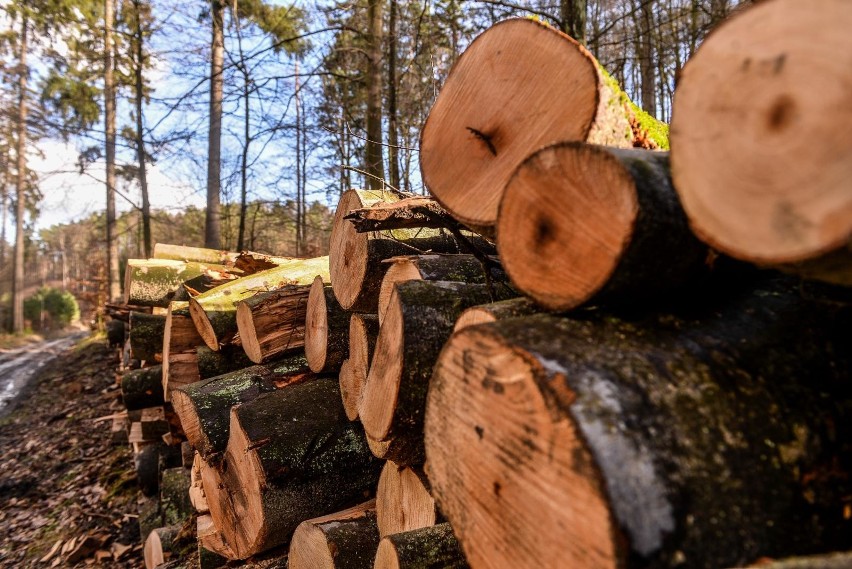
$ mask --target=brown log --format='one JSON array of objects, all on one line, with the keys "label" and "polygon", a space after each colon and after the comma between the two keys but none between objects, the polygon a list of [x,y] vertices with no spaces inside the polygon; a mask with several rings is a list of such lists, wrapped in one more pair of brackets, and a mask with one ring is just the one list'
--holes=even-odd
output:
[{"label": "brown log", "polygon": [[[185,283],[199,278],[217,281],[233,279],[237,276],[227,266],[192,262],[187,262],[164,259],[129,259],[126,267],[124,287],[124,303],[157,307],[167,307],[171,301],[176,300],[175,296]],[[197,282],[195,288],[200,286]]]},{"label": "brown log", "polygon": [[138,516],[137,520],[139,531],[140,540],[143,544],[151,532],[155,529],[162,526],[162,520],[159,514],[159,503],[157,497],[149,497],[140,492],[137,497],[137,508]]},{"label": "brown log", "polygon": [[203,344],[203,340],[197,331],[189,313],[188,301],[176,301],[169,304],[164,327],[163,349],[162,385],[166,401],[170,401],[172,389],[198,381],[202,378],[199,374],[196,347]]},{"label": "brown log", "polygon": [[112,319],[121,321],[127,323],[129,322],[130,314],[132,312],[138,312],[150,314],[152,313],[152,307],[148,306],[129,305],[114,303],[105,303],[104,307],[106,312]]},{"label": "brown log", "polygon": [[250,275],[265,270],[271,269],[297,259],[296,257],[282,257],[247,251],[244,251],[239,254],[234,262],[235,268],[241,270],[244,275]]},{"label": "brown log", "polygon": [[190,488],[188,492],[189,499],[195,511],[202,515],[209,513],[209,508],[203,486],[202,473],[202,467],[204,462],[197,450],[194,454],[194,458],[190,473]]},{"label": "brown log", "polygon": [[197,518],[197,536],[199,547],[215,554],[229,560],[237,559],[236,553],[224,542],[221,532],[216,527],[211,515],[202,515]]},{"label": "brown log", "polygon": [[612,79],[603,74],[593,56],[574,40],[552,28],[529,19],[501,21],[476,38],[455,63],[432,108],[421,133],[421,168],[423,181],[434,197],[458,220],[479,231],[487,233],[493,228],[502,191],[519,163],[539,148],[561,141],[585,141],[613,146],[632,147],[643,136],[630,127],[637,113]]},{"label": "brown log", "polygon": [[145,569],[154,569],[165,562],[167,555],[172,552],[172,544],[180,529],[180,526],[169,526],[155,529],[150,533],[145,541],[143,550]]},{"label": "brown log", "polygon": [[346,510],[302,522],[295,531],[289,549],[289,569],[371,569],[379,541],[379,535],[376,519],[376,505],[374,499]]},{"label": "brown log", "polygon": [[481,324],[494,322],[508,318],[513,318],[527,316],[541,312],[541,308],[537,306],[534,302],[527,298],[521,297],[472,307],[467,309],[459,316],[454,327],[454,331],[458,331],[470,326]]},{"label": "brown log", "polygon": [[240,559],[288,542],[299,523],[304,520],[341,510],[368,497],[377,481],[381,464],[370,454],[361,424],[347,420],[341,404],[337,381],[332,378],[319,378],[259,396],[253,401],[234,407],[231,412],[231,430],[226,452],[219,468],[202,468],[202,474],[211,514],[224,540]]},{"label": "brown log", "polygon": [[402,229],[420,228],[445,229],[455,228],[461,229],[460,224],[435,200],[429,197],[412,195],[394,202],[376,204],[371,207],[367,207],[350,211],[344,218],[352,223],[358,233]]},{"label": "brown log", "polygon": [[387,460],[382,471],[377,488],[376,505],[378,530],[381,537],[434,525],[437,520],[437,510],[434,498],[430,495],[430,485],[421,467],[404,467]]},{"label": "brown log", "polygon": [[514,296],[514,292],[504,285],[475,285],[455,282],[427,281],[399,282],[395,287],[378,337],[375,351],[359,407],[359,415],[366,431],[375,441],[394,441],[384,457],[403,465],[423,463],[423,415],[432,368],[460,313],[468,307]]},{"label": "brown log", "polygon": [[[836,284],[852,285],[852,194],[849,190],[852,162],[846,158],[852,143],[852,116],[837,112],[847,101],[846,79],[852,59],[848,29],[852,22],[852,5],[841,0],[823,0],[807,5],[791,0],[776,0],[755,5],[722,24],[702,45],[681,72],[674,104],[672,131],[673,178],[685,210],[696,233],[711,246],[735,258],[766,265],[794,264],[789,269]],[[734,76],[738,87],[734,94],[729,85]]]},{"label": "brown log", "polygon": [[234,266],[234,261],[238,258],[238,253],[229,251],[161,243],[154,244],[153,259],[168,259],[186,262],[196,262],[229,266]]},{"label": "brown log", "polygon": [[489,257],[486,264],[472,255],[407,255],[394,257],[385,261],[390,266],[382,280],[379,295],[378,311],[379,323],[383,321],[389,300],[395,284],[409,280],[452,281],[474,284],[507,283],[508,279],[496,257]]},{"label": "brown log", "polygon": [[121,390],[123,403],[128,410],[136,410],[164,405],[164,397],[162,385],[162,366],[153,366],[125,372],[121,379]]},{"label": "brown log", "polygon": [[133,358],[150,362],[162,362],[163,341],[167,316],[142,313],[131,312],[129,316],[130,329],[129,334],[131,353]]},{"label": "brown log", "polygon": [[456,538],[449,523],[444,523],[418,529],[384,537],[380,543],[376,557],[374,569],[426,569],[431,568],[464,569],[468,567],[460,543]]},{"label": "brown log", "polygon": [[277,290],[293,285],[310,285],[316,275],[322,275],[323,279],[328,280],[328,256],[309,259],[295,259],[271,269],[262,271],[215,288],[190,299],[190,313],[198,331],[207,346],[214,351],[219,350],[224,345],[231,342],[238,331],[236,317],[237,304],[262,292]]},{"label": "brown log", "polygon": [[852,399],[849,388],[850,353],[845,347],[848,315],[832,305],[803,302],[798,295],[769,288],[737,293],[723,301],[707,297],[703,306],[680,316],[674,313],[618,318],[596,310],[574,320],[542,314],[463,329],[449,340],[435,368],[426,415],[426,449],[433,494],[455,530],[473,567],[728,567],[761,558],[837,549],[850,535],[852,521],[841,516],[843,495],[849,496]]},{"label": "brown log", "polygon": [[358,408],[378,335],[379,327],[377,315],[359,314],[355,313],[350,316],[349,337],[349,360],[340,368],[339,379],[344,408],[349,419],[354,420],[358,418]]},{"label": "brown log", "polygon": [[188,440],[206,462],[217,463],[227,447],[231,407],[254,400],[262,394],[273,391],[283,386],[314,378],[303,356],[296,355],[272,364],[254,366],[181,387],[172,393],[172,401]]},{"label": "brown log", "polygon": [[310,289],[305,320],[305,354],[311,370],[317,373],[339,371],[341,365],[348,356],[350,317],[349,313],[342,308],[335,298],[331,285],[326,285],[320,277],[316,277]]},{"label": "brown log", "polygon": [[230,345],[224,346],[218,351],[214,351],[204,345],[196,347],[196,353],[199,376],[203,380],[251,367],[253,363],[248,357],[244,350],[239,345]]},{"label": "brown log", "polygon": [[381,262],[390,257],[414,253],[462,253],[471,252],[468,247],[472,246],[488,254],[494,253],[493,247],[483,239],[470,237],[464,244],[445,232],[439,230],[422,228],[364,233],[357,233],[355,226],[344,218],[349,212],[379,203],[393,203],[400,198],[392,192],[350,190],[344,193],[339,202],[332,227],[329,257],[331,280],[337,300],[344,309],[356,312],[373,313],[377,311],[379,290],[383,276],[388,267]]},{"label": "brown log", "polygon": [[668,294],[704,276],[708,268],[709,248],[692,235],[670,179],[668,153],[636,149],[614,149],[574,142],[556,144],[537,151],[522,162],[506,186],[497,223],[498,245],[503,264],[514,286],[548,309],[565,311],[590,302],[615,300],[630,304]]},{"label": "brown log", "polygon": [[260,293],[237,304],[236,321],[243,350],[253,363],[264,363],[289,352],[303,347],[305,339],[305,323],[310,285],[292,285],[279,290]]}]

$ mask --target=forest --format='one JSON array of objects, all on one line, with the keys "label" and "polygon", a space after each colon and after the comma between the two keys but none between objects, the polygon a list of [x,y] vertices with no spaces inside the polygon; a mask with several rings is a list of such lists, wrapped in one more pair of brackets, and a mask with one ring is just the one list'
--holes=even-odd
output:
[{"label": "forest", "polygon": [[[345,189],[386,186],[424,194],[418,159],[420,129],[450,68],[472,39],[496,22],[509,18],[531,18],[560,29],[585,45],[637,105],[662,122],[670,120],[673,93],[679,70],[712,28],[749,0],[377,0],[286,2],[256,0],[165,2],[154,0],[5,0],[0,7],[0,322],[18,332],[23,326],[21,293],[31,284],[69,278],[108,298],[118,297],[121,268],[127,258],[148,256],[157,241],[287,255],[317,255],[327,251],[331,209]],[[57,178],[64,180],[66,201],[99,191],[104,209],[46,227],[39,222],[40,202],[60,187]],[[74,168],[61,171],[44,167],[58,147],[74,155]],[[158,190],[176,196],[168,203],[152,205],[150,197]],[[177,195],[194,197],[200,205],[184,205]]]}]

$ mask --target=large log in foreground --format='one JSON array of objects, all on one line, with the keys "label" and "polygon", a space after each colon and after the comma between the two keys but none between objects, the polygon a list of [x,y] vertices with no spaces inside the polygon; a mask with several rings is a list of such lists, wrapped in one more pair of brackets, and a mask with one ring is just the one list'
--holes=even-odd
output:
[{"label": "large log in foreground", "polygon": [[451,282],[415,280],[397,284],[391,297],[383,324],[380,329],[374,354],[359,406],[359,415],[366,431],[373,440],[393,442],[382,457],[404,465],[423,463],[423,418],[428,388],[433,366],[444,344],[451,334],[457,317],[467,307],[516,296],[506,285],[480,285]]},{"label": "large log in foreground", "polygon": [[636,302],[671,292],[704,274],[709,251],[691,232],[670,180],[668,153],[634,149],[614,149],[574,142],[556,144],[539,150],[523,161],[507,184],[500,207],[497,227],[499,255],[514,285],[547,309],[568,310],[597,299]]},{"label": "large log in foreground", "polygon": [[194,262],[186,262],[167,259],[129,259],[126,267],[124,287],[124,304],[131,304],[167,308],[186,282],[202,277],[218,281],[236,278],[228,267]]},{"label": "large log in foreground", "polygon": [[379,545],[374,566],[375,569],[422,569],[431,568],[454,569],[466,569],[468,565],[460,544],[455,536],[449,522],[417,529],[384,537]]},{"label": "large log in foreground", "polygon": [[762,290],[742,293],[724,306],[712,301],[701,314],[621,319],[597,312],[575,319],[541,315],[467,328],[451,337],[438,362],[430,388],[425,429],[429,476],[438,504],[453,526],[473,567],[676,567],[715,568],[745,564],[758,558],[837,549],[848,545],[852,522],[842,512],[852,489],[852,396],[849,383],[848,316],[832,307],[803,302],[794,294]]},{"label": "large log in foreground", "polygon": [[416,253],[467,253],[470,246],[476,247],[488,255],[495,252],[493,246],[483,239],[476,237],[465,238],[467,242],[459,242],[449,234],[436,229],[416,228],[376,232],[358,233],[352,223],[345,218],[351,211],[381,203],[398,201],[399,197],[394,193],[383,191],[371,191],[349,190],[343,194],[338,204],[332,228],[329,251],[331,280],[337,300],[344,309],[364,313],[377,313],[378,296],[382,278],[389,267],[381,261],[391,257]]},{"label": "large log in foreground", "polygon": [[[451,70],[431,110],[421,133],[421,167],[424,184],[443,206],[458,219],[472,228],[486,232],[493,228],[502,191],[518,164],[533,152],[544,146],[562,141],[584,141],[612,146],[629,147],[642,143],[638,139],[647,135],[631,130],[631,119],[639,118],[615,82],[604,76],[593,56],[574,40],[552,28],[528,19],[512,19],[499,23],[477,37],[459,58]],[[661,135],[659,142],[666,147],[666,135]],[[660,124],[648,116],[649,125]]]},{"label": "large log in foreground", "polygon": [[328,257],[319,257],[311,259],[296,259],[278,266],[217,287],[190,299],[190,313],[198,331],[207,346],[214,351],[219,350],[221,346],[231,341],[238,330],[236,318],[237,304],[259,293],[280,289],[290,285],[310,285],[316,275],[322,275],[325,280],[329,278]]},{"label": "large log in foreground", "polygon": [[371,500],[343,511],[302,522],[295,531],[289,549],[288,569],[372,569],[376,551],[379,544],[379,532],[377,527],[375,501]]},{"label": "large log in foreground", "polygon": [[321,278],[317,277],[310,288],[307,310],[304,322],[304,339],[305,353],[310,369],[316,373],[338,371],[348,355],[349,347],[348,335],[350,326],[350,315],[340,306],[335,297],[331,285],[326,285]]},{"label": "large log in foreground", "polygon": [[329,514],[364,500],[375,486],[381,465],[370,452],[360,423],[348,421],[343,411],[336,378],[320,378],[262,395],[255,400],[232,409],[229,443],[220,468],[202,468],[202,474],[210,511],[224,540],[234,551],[236,558],[243,558],[288,542],[299,523],[307,519]]},{"label": "large log in foreground", "polygon": [[[792,0],[775,0],[754,5],[724,23],[706,40],[682,70],[675,95],[672,128],[672,176],[686,212],[696,233],[713,247],[736,258],[771,265],[812,261],[799,268],[809,277],[852,286],[852,196],[848,182],[852,174],[852,162],[848,158],[852,143],[852,115],[840,111],[848,99],[847,83],[852,59],[852,39],[848,33],[852,22],[852,4],[841,0],[819,0],[806,4]],[[738,84],[735,92],[730,89],[732,79]]]},{"label": "large log in foreground", "polygon": [[305,322],[308,296],[310,289],[310,285],[291,285],[275,291],[263,292],[237,303],[236,321],[243,349],[253,363],[264,363],[289,351],[303,347],[305,339]]}]

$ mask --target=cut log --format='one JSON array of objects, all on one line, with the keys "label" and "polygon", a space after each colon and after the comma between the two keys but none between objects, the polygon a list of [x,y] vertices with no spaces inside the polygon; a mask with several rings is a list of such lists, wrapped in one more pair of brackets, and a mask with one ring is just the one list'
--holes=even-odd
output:
[{"label": "cut log", "polygon": [[[236,555],[233,551],[224,541],[221,534],[215,525],[210,515],[202,515],[197,518],[197,537],[200,554],[203,554],[202,549],[229,560],[237,559]],[[199,555],[205,557],[209,560],[210,556]]]},{"label": "cut log", "polygon": [[421,467],[403,467],[387,460],[382,471],[377,490],[376,505],[378,529],[381,537],[434,525],[437,520],[437,511],[435,502],[430,493],[429,483]]},{"label": "cut log", "polygon": [[128,410],[137,410],[160,406],[164,404],[162,381],[162,366],[154,366],[125,372],[121,380],[121,391],[124,404]]},{"label": "cut log", "polygon": [[[154,443],[138,443],[135,445],[134,460],[134,467],[136,471],[137,479],[141,493],[147,497],[158,497],[159,483],[159,456],[163,443],[156,442]],[[161,525],[159,514],[158,512],[158,518],[157,525]]]},{"label": "cut log", "polygon": [[413,195],[394,202],[376,204],[371,207],[367,207],[350,211],[344,218],[352,223],[358,233],[414,228],[449,229],[453,228],[462,229],[461,225],[432,197]]},{"label": "cut log", "polygon": [[207,379],[219,376],[236,371],[251,367],[253,363],[242,348],[236,345],[230,345],[222,347],[219,351],[214,351],[204,345],[196,347],[196,353],[197,363],[200,379]]},{"label": "cut log", "polygon": [[515,296],[514,292],[503,285],[494,286],[423,280],[398,283],[395,287],[378,338],[372,362],[359,407],[359,415],[366,431],[376,441],[394,441],[385,457],[401,465],[418,464],[423,462],[423,416],[432,368],[444,344],[451,334],[456,320],[463,310],[471,306]]},{"label": "cut log", "polygon": [[304,520],[341,510],[368,497],[377,482],[381,464],[370,452],[360,423],[348,421],[343,410],[336,378],[320,378],[261,395],[253,401],[234,407],[231,412],[231,430],[227,449],[220,468],[203,468],[202,474],[211,514],[225,541],[240,558],[287,543],[298,525]]},{"label": "cut log", "polygon": [[168,433],[170,429],[170,425],[163,406],[157,406],[135,410],[128,410],[129,434],[129,443],[136,443],[161,441],[164,434]]},{"label": "cut log", "polygon": [[[695,233],[716,249],[740,259],[767,265],[816,261],[801,268],[811,277],[852,286],[852,195],[848,184],[852,171],[848,153],[852,145],[852,114],[837,111],[845,107],[849,92],[845,87],[852,58],[852,40],[847,32],[852,23],[852,5],[842,0],[820,0],[806,5],[794,0],[777,0],[759,3],[725,22],[702,45],[681,72],[674,101],[672,176]],[[738,89],[729,89],[733,80]]]},{"label": "cut log", "polygon": [[235,268],[242,271],[244,275],[250,275],[265,270],[271,269],[298,259],[297,257],[282,257],[247,251],[242,251],[234,262]]},{"label": "cut log", "polygon": [[311,259],[296,259],[272,269],[262,271],[215,288],[190,299],[190,313],[198,331],[207,346],[214,351],[232,340],[237,331],[236,314],[236,304],[261,292],[277,290],[289,285],[310,285],[316,275],[321,275],[326,282],[329,278],[328,257],[319,257]]},{"label": "cut log", "polygon": [[253,366],[182,387],[172,392],[172,401],[188,440],[205,461],[217,464],[227,445],[231,407],[253,400],[262,394],[273,391],[281,387],[310,379],[314,376],[307,367],[305,358],[299,354],[271,364]]},{"label": "cut log", "polygon": [[164,327],[163,348],[162,386],[166,401],[170,401],[172,390],[178,387],[196,382],[200,380],[196,347],[203,344],[203,340],[197,331],[189,313],[189,306],[187,301],[173,301],[169,305]]},{"label": "cut log", "polygon": [[780,560],[757,563],[748,566],[751,568],[768,569],[849,569],[852,565],[852,552],[840,552],[824,555],[820,555],[797,557]]},{"label": "cut log", "polygon": [[501,193],[520,162],[539,148],[561,141],[583,141],[612,146],[627,147],[650,142],[638,123],[645,122],[660,136],[652,146],[667,146],[667,128],[634,107],[612,79],[603,72],[592,55],[574,40],[552,28],[529,19],[513,19],[498,23],[477,37],[463,53],[452,68],[431,110],[421,133],[421,170],[424,183],[437,200],[457,219],[480,232],[489,233],[496,222]]},{"label": "cut log", "polygon": [[163,339],[165,330],[166,316],[134,312],[131,312],[129,317],[130,327],[129,335],[131,354],[133,358],[150,362],[162,362]]},{"label": "cut log", "polygon": [[505,319],[528,316],[541,312],[541,308],[537,306],[534,302],[526,298],[516,298],[472,307],[467,309],[459,316],[454,327],[454,331],[458,331],[470,326],[481,324],[494,322]]},{"label": "cut log", "polygon": [[226,266],[192,262],[187,262],[164,259],[130,259],[127,263],[125,275],[124,298],[125,304],[133,304],[145,306],[167,307],[174,298],[177,292],[182,289],[183,284],[199,277],[205,277],[215,280],[224,280],[237,278]]},{"label": "cut log", "polygon": [[489,257],[488,266],[472,255],[408,255],[396,257],[386,260],[390,266],[382,281],[379,296],[378,312],[379,322],[383,321],[394,284],[410,280],[451,281],[475,284],[500,283],[507,283],[508,279],[496,257]]},{"label": "cut log", "polygon": [[191,472],[182,466],[162,469],[160,485],[160,507],[164,522],[168,525],[182,525],[192,514],[194,510],[189,494],[191,486]]},{"label": "cut log", "polygon": [[146,569],[154,569],[165,562],[167,555],[172,552],[172,543],[180,530],[180,526],[172,526],[154,529],[148,536],[144,544],[144,563]]},{"label": "cut log", "polygon": [[148,306],[143,306],[129,305],[121,303],[108,303],[110,302],[104,304],[106,314],[115,320],[119,320],[126,323],[129,323],[130,312],[139,312],[151,314],[152,312],[152,307]]},{"label": "cut log", "polygon": [[294,285],[287,286],[280,290],[260,293],[237,304],[236,321],[243,350],[253,363],[265,363],[290,351],[303,348],[305,339],[305,323],[310,285]]},{"label": "cut log", "polygon": [[852,401],[849,386],[848,315],[831,306],[803,302],[797,295],[768,289],[744,292],[720,302],[707,298],[704,307],[681,317],[671,313],[623,320],[597,311],[576,319],[540,315],[468,328],[452,336],[435,368],[426,415],[426,444],[429,478],[441,511],[453,525],[471,565],[493,567],[729,567],[756,559],[836,549],[850,536],[852,522],[840,515],[842,495],[850,496]]},{"label": "cut log", "polygon": [[568,142],[543,148],[524,160],[506,185],[497,224],[498,246],[503,264],[514,285],[547,309],[565,311],[595,300],[618,300],[630,304],[667,294],[704,275],[710,249],[692,235],[670,179],[668,153],[634,149],[618,149]]},{"label": "cut log", "polygon": [[372,569],[374,559],[379,542],[379,535],[376,519],[375,499],[340,512],[302,522],[295,531],[289,549],[289,569]]},{"label": "cut log", "polygon": [[371,361],[379,330],[378,317],[374,315],[360,314],[355,313],[350,316],[349,337],[349,358],[346,364],[342,366],[339,375],[341,394],[345,411],[350,420],[356,420],[358,416],[358,408]]},{"label": "cut log", "polygon": [[120,347],[124,345],[126,336],[126,323],[117,319],[107,321],[106,328],[108,343],[110,347]]},{"label": "cut log", "polygon": [[186,262],[195,262],[230,266],[234,266],[234,261],[238,258],[238,253],[229,251],[161,243],[156,243],[154,247],[153,254],[153,259],[168,259]]},{"label": "cut log", "polygon": [[338,371],[344,359],[348,358],[349,340],[350,314],[342,308],[335,298],[331,285],[326,285],[321,278],[317,277],[311,286],[308,300],[307,313],[305,319],[305,354],[311,370],[317,373]]},{"label": "cut log", "polygon": [[443,523],[438,525],[418,529],[388,536],[383,538],[379,545],[374,567],[378,569],[423,569],[434,568],[457,569],[466,569],[468,565],[460,544],[455,536],[449,523]]},{"label": "cut log", "polygon": [[485,254],[492,254],[495,249],[484,239],[471,237],[467,243],[461,243],[448,234],[439,230],[423,228],[364,233],[358,233],[353,225],[344,217],[351,211],[381,203],[390,203],[398,201],[398,196],[390,192],[350,190],[344,193],[339,202],[332,227],[330,246],[331,280],[337,300],[344,309],[356,312],[377,313],[378,297],[382,279],[388,268],[382,261],[391,257],[415,253],[467,253],[469,245],[478,248]]}]

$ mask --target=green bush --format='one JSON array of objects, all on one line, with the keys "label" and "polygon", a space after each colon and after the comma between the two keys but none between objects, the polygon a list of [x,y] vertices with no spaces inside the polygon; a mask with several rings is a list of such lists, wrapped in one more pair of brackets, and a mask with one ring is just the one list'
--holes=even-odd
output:
[{"label": "green bush", "polygon": [[[34,295],[24,300],[24,313],[25,319],[30,320],[34,328],[40,328],[43,321],[45,328],[63,327],[78,319],[80,314],[78,305],[74,296],[67,292],[52,288],[42,288]],[[42,310],[45,314],[42,319]]]}]

